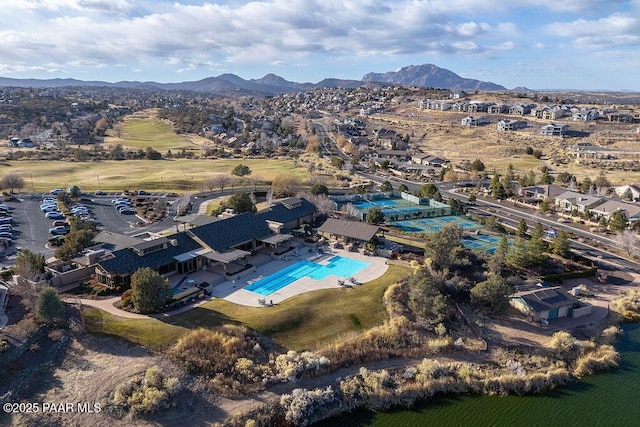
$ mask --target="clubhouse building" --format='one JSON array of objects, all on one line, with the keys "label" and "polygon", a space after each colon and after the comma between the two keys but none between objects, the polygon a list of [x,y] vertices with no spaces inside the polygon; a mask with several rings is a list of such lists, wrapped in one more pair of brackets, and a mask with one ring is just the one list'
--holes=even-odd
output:
[{"label": "clubhouse building", "polygon": [[132,274],[139,268],[150,267],[164,275],[178,274],[183,275],[200,270],[206,270],[224,275],[229,280],[239,277],[242,272],[255,270],[248,260],[258,252],[267,253],[275,258],[282,256],[293,249],[288,243],[302,226],[313,221],[316,207],[307,200],[300,198],[288,198],[259,213],[246,213],[218,218],[196,215],[179,218],[184,230],[166,237],[160,237],[147,240],[106,232],[99,233],[94,240],[97,245],[90,249],[95,253],[95,278],[101,284],[113,288],[130,285]]}]

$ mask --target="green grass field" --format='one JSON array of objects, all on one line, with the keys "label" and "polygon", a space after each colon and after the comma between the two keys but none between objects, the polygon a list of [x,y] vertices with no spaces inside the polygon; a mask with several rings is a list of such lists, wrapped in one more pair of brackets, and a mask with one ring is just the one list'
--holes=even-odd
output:
[{"label": "green grass field", "polygon": [[0,163],[0,176],[12,172],[20,174],[24,180],[24,191],[47,191],[53,188],[66,188],[73,185],[78,185],[85,191],[104,190],[121,191],[125,189],[143,189],[153,191],[196,192],[209,190],[203,184],[205,180],[218,174],[230,174],[233,168],[241,163],[247,165],[252,171],[252,176],[269,182],[276,176],[282,174],[297,177],[302,181],[306,179],[309,173],[305,167],[296,167],[293,160],[237,159],[199,159],[195,160],[185,159],[174,159],[170,160],[134,160],[91,162],[39,161],[9,161]]},{"label": "green grass field", "polygon": [[174,133],[169,122],[150,117],[146,118],[128,117],[118,125],[120,129],[110,130],[105,141],[106,144],[114,144],[118,143],[126,147],[141,149],[145,149],[151,147],[160,152],[164,153],[171,149],[174,153],[182,149],[199,149],[201,146],[195,143],[185,136]]},{"label": "green grass field", "polygon": [[[397,265],[390,265],[388,271],[381,277],[363,285],[350,288],[320,290],[296,296],[272,307],[253,308],[233,304],[221,299],[215,299],[182,314],[167,319],[168,323],[155,319],[131,319],[115,316],[92,308],[86,309],[87,323],[91,325],[99,321],[102,313],[101,328],[89,327],[90,331],[117,335],[132,341],[158,348],[165,347],[176,341],[177,337],[188,329],[200,327],[212,327],[230,323],[241,324],[272,337],[274,341],[286,348],[295,350],[312,349],[329,343],[345,333],[367,329],[380,324],[387,318],[382,302],[382,295],[387,287],[412,273],[410,268]],[[357,327],[352,319],[354,315],[361,324]]]}]

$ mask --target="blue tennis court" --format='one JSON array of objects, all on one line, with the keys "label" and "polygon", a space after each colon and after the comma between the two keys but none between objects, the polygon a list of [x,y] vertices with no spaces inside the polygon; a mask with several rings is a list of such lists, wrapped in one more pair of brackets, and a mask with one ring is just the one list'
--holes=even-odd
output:
[{"label": "blue tennis court", "polygon": [[481,250],[490,254],[493,254],[497,248],[501,238],[496,236],[482,235],[476,236],[467,236],[463,237],[462,242],[463,245],[471,249]]},{"label": "blue tennis court", "polygon": [[455,216],[441,216],[443,217],[425,218],[420,218],[393,222],[389,224],[403,231],[411,233],[423,233],[430,234],[440,231],[445,224],[457,222],[465,230],[480,228],[481,224],[463,217]]},{"label": "blue tennis court", "polygon": [[271,294],[301,278],[308,277],[317,280],[323,279],[330,275],[338,276],[343,278],[347,278],[369,266],[369,263],[345,257],[335,256],[330,259],[326,265],[319,264],[304,260],[295,263],[276,273],[270,275],[249,285],[244,287],[244,289],[266,296]]},{"label": "blue tennis court", "polygon": [[389,199],[381,199],[379,200],[368,200],[357,202],[352,203],[356,208],[361,209],[369,209],[374,207],[383,208],[395,206],[398,205],[396,201]]}]

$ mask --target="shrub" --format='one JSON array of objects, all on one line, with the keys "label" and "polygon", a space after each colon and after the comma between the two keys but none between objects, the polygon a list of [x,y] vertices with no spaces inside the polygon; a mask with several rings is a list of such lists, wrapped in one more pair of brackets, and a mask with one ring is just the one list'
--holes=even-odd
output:
[{"label": "shrub", "polygon": [[567,353],[574,349],[576,345],[576,341],[574,337],[568,332],[564,331],[559,331],[554,333],[548,345],[552,349],[559,353]]},{"label": "shrub", "polygon": [[8,350],[9,348],[9,342],[5,339],[1,339],[0,342],[0,353],[1,353]]},{"label": "shrub", "polygon": [[281,396],[280,402],[285,411],[285,419],[294,425],[299,426],[307,426],[313,424],[317,419],[318,409],[329,405],[337,401],[336,394],[332,387],[328,386],[327,388],[314,390],[298,389],[293,390],[291,394],[285,394]]},{"label": "shrub", "polygon": [[152,366],[145,371],[144,375],[137,375],[117,387],[113,395],[112,403],[128,409],[134,415],[155,413],[160,409],[169,407],[170,399],[173,393],[175,393],[179,386],[179,382],[177,378],[173,377],[167,377],[161,369],[157,366]]},{"label": "shrub", "polygon": [[602,345],[594,350],[580,356],[578,358],[575,363],[574,374],[575,376],[580,377],[593,374],[599,371],[610,369],[618,366],[620,356],[619,354],[612,345]]},{"label": "shrub", "polygon": [[317,355],[311,352],[304,352],[299,354],[294,351],[290,351],[285,354],[281,354],[276,357],[274,364],[276,375],[281,378],[293,381],[299,377],[304,371],[319,371],[321,368],[329,366],[331,363],[327,357]]}]

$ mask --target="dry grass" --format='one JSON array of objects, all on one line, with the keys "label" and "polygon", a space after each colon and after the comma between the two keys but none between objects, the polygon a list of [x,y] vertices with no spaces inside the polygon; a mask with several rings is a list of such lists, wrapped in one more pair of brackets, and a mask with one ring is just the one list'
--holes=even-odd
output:
[{"label": "dry grass", "polygon": [[65,188],[71,185],[77,185],[87,192],[98,189],[98,179],[102,190],[116,190],[143,188],[152,191],[196,192],[209,189],[203,187],[204,180],[218,174],[230,174],[234,167],[241,163],[250,167],[253,176],[259,177],[264,181],[270,182],[275,177],[284,173],[293,176],[302,182],[309,176],[307,169],[291,160],[231,159],[208,160],[204,159],[174,159],[170,160],[136,160],[89,162],[44,161],[10,161],[0,163],[0,176],[12,172],[20,174],[25,179],[25,191],[47,191],[53,188]]}]

